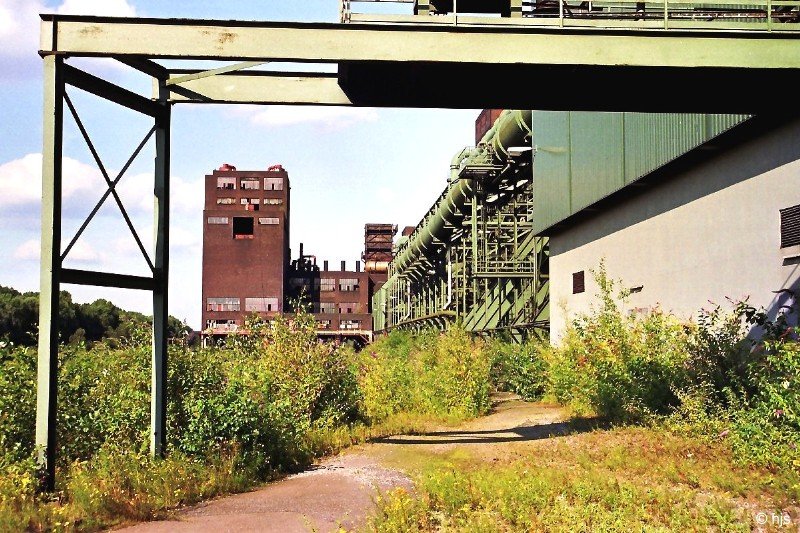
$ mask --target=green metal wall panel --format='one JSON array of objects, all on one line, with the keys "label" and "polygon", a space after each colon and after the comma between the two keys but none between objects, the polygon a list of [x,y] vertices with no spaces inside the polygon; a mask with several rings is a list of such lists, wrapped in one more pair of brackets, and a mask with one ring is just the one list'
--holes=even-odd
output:
[{"label": "green metal wall panel", "polygon": [[534,163],[534,232],[541,233],[551,226],[644,176],[747,119],[748,115],[669,114],[574,112],[548,112],[533,113],[533,140],[536,151]]},{"label": "green metal wall panel", "polygon": [[571,190],[572,208],[578,208],[587,206],[594,202],[596,198],[605,196],[609,192],[624,187],[623,114],[617,113],[572,113],[570,121]]},{"label": "green metal wall panel", "polygon": [[571,202],[570,141],[569,113],[545,111],[535,111],[533,115],[533,143],[536,148],[534,167],[534,231],[540,223],[556,222],[570,215]]}]

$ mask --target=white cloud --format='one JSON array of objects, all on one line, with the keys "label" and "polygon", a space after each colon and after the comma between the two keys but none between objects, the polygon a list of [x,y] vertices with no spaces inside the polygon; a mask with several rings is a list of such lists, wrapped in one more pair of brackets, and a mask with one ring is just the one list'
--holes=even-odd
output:
[{"label": "white cloud", "polygon": [[13,258],[17,260],[24,261],[30,260],[31,261],[39,261],[40,255],[40,241],[37,239],[31,239],[24,242],[15,249],[13,253]]},{"label": "white cloud", "polygon": [[[80,263],[94,263],[102,260],[103,256],[99,253],[88,243],[79,240],[73,247],[67,257],[68,260]],[[13,258],[22,261],[34,261],[38,262],[40,258],[41,246],[39,239],[30,239],[17,246],[13,253]]]},{"label": "white cloud", "polygon": [[24,0],[0,0],[0,58],[7,57],[16,57],[28,55],[32,60],[36,58],[36,52],[38,48],[39,36],[39,13],[49,11],[40,1]]},{"label": "white cloud", "polygon": [[[37,207],[41,204],[42,182],[41,178],[42,164],[42,153],[30,153],[21,158],[0,165],[0,190],[5,191],[0,197],[0,208],[22,208]],[[65,156],[62,163],[64,214],[67,218],[73,215],[87,215],[90,208],[87,203],[93,204],[107,188],[101,173],[96,167]],[[133,175],[125,175],[117,186],[117,190],[130,216],[153,213],[153,176],[150,172]],[[188,181],[178,176],[171,176],[171,196],[172,214],[183,215],[197,214],[203,211],[204,191],[202,181]],[[109,174],[113,179],[117,171],[109,168]],[[105,204],[114,204],[113,199],[109,198]]]},{"label": "white cloud", "polygon": [[57,9],[57,13],[62,14],[81,15],[104,16],[136,17],[136,9],[125,0],[65,0]]},{"label": "white cloud", "polygon": [[39,47],[40,21],[39,13],[51,13],[81,15],[114,16],[136,16],[136,9],[126,0],[65,0],[55,8],[50,7],[40,0],[0,0],[0,67],[3,71],[3,79],[29,78],[39,74],[41,70],[41,61],[37,54]]},{"label": "white cloud", "polygon": [[[0,207],[26,207],[37,206],[41,203],[42,183],[41,173],[42,169],[42,153],[30,153],[21,158],[0,165],[0,190],[4,191],[0,198]],[[66,211],[69,207],[69,200],[74,200],[73,205],[85,205],[85,195],[97,189],[103,182],[100,172],[97,168],[90,166],[68,157],[64,157],[62,164],[63,196]]]},{"label": "white cloud", "polygon": [[370,108],[314,106],[242,106],[234,109],[233,113],[237,118],[246,117],[252,124],[267,127],[279,127],[303,124],[317,124],[331,130],[340,130],[360,122],[376,122],[379,117],[377,110]]}]

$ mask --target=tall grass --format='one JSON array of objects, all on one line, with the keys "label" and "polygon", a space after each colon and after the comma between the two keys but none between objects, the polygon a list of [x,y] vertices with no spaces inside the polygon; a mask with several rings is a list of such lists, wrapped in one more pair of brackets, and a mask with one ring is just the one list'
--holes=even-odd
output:
[{"label": "tall grass", "polygon": [[[762,498],[768,492],[778,505],[796,506],[800,496],[800,348],[796,331],[781,320],[770,322],[764,314],[741,302],[729,313],[719,308],[701,312],[696,323],[681,321],[657,309],[640,317],[624,312],[625,294],[601,267],[595,274],[601,294],[589,313],[575,317],[558,346],[535,342],[515,346],[496,341],[489,346],[494,384],[532,398],[556,399],[576,415],[599,416],[624,429],[595,433],[569,443],[569,448],[536,452],[505,464],[434,463],[419,476],[416,496],[401,490],[383,499],[370,529],[378,531],[581,531],[664,530],[749,530],[756,525],[746,506],[731,499],[731,492],[747,498]],[[595,449],[588,458],[576,445],[588,442]],[[754,326],[763,333],[757,341],[747,336]]]},{"label": "tall grass", "polygon": [[123,521],[161,517],[166,510],[218,494],[239,491],[307,465],[314,458],[368,438],[424,428],[428,418],[458,420],[485,412],[489,405],[489,362],[480,343],[461,330],[413,337],[395,333],[358,354],[349,347],[317,342],[313,317],[302,312],[267,323],[254,320],[247,325],[252,335],[231,337],[225,346],[195,350],[171,346],[167,388],[169,455],[165,460],[151,460],[147,454],[149,439],[150,351],[147,331],[139,331],[121,347],[98,344],[89,349],[83,346],[64,346],[60,352],[58,441],[59,452],[57,497],[36,495],[37,477],[34,461],[35,379],[36,352],[7,344],[0,348],[0,529],[96,529]]}]

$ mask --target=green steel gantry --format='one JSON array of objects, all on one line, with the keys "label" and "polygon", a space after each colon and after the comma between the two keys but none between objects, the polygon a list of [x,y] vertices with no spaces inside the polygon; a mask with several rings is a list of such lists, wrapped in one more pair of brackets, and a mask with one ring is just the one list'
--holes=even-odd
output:
[{"label": "green steel gantry", "polygon": [[516,339],[543,334],[549,316],[547,239],[533,234],[533,175],[531,135],[531,111],[513,111],[505,110],[475,148],[462,150],[453,159],[447,187],[411,235],[398,245],[395,258],[390,265],[388,282],[373,297],[374,330],[436,328],[445,329],[454,321],[460,321],[467,330],[483,334],[502,332]]},{"label": "green steel gantry", "polygon": [[[724,24],[698,29],[670,23],[658,26],[629,19],[589,25],[550,17],[517,17],[516,0],[508,0],[511,17],[499,19],[427,16],[424,9],[402,21],[359,21],[353,15],[351,24],[151,19],[42,15],[40,49],[44,64],[42,249],[36,441],[47,490],[55,484],[58,351],[58,295],[62,284],[71,283],[152,291],[154,317],[151,404],[151,451],[163,455],[166,445],[166,336],[169,248],[169,184],[171,107],[182,102],[411,107],[737,112],[749,113],[782,110],[786,104],[773,93],[792,90],[800,79],[800,53],[797,25],[774,12],[797,12],[798,1],[768,1],[767,24],[743,29]],[[547,283],[541,272],[546,253],[543,242],[530,238],[528,219],[522,213],[530,207],[530,193],[489,157],[484,168],[477,157],[471,164],[461,162],[452,190],[472,181],[471,198],[458,207],[459,217],[468,210],[469,228],[457,216],[446,220],[449,230],[462,236],[444,254],[428,251],[429,268],[440,273],[438,285],[425,279],[426,271],[415,270],[402,283],[416,283],[428,303],[411,302],[421,313],[442,307],[441,270],[449,268],[452,304],[462,313],[482,302],[487,312],[464,321],[481,330],[542,321],[546,307],[541,296],[531,297],[536,306],[522,307],[508,300],[508,293],[536,294]],[[62,263],[83,229],[65,246],[61,233],[62,149],[65,103],[87,142],[108,189],[82,228],[110,195],[117,204],[153,274],[143,277],[62,268]],[[118,176],[109,176],[70,99],[66,88],[82,90],[150,117],[154,125]],[[154,198],[156,203],[154,251],[152,258],[133,228],[115,188],[134,158],[151,139],[156,139]],[[150,99],[68,65],[72,57],[112,58],[153,79],[154,91]],[[257,66],[273,61],[336,64],[337,73],[252,70]],[[162,62],[171,59],[226,62],[220,68],[173,69]],[[418,0],[414,8],[432,6],[431,14],[447,10],[447,2]],[[677,86],[667,97],[655,98],[652,90]],[[509,154],[523,174],[523,154]]]}]

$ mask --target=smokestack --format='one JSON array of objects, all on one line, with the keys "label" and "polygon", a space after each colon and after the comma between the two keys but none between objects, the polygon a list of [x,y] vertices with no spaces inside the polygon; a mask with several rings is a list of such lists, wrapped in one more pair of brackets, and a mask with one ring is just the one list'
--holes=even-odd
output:
[{"label": "smokestack", "polygon": [[299,253],[300,259],[302,259],[304,254],[304,246],[302,242],[299,245]]},{"label": "smokestack", "polygon": [[328,270],[328,260],[324,260],[323,263],[323,270],[327,272]]},{"label": "smokestack", "polygon": [[357,260],[355,264],[356,266],[355,270],[356,270],[357,273],[361,271],[361,262]]},{"label": "smokestack", "polygon": [[341,263],[341,271],[345,271],[346,269],[346,261],[342,260]]}]

